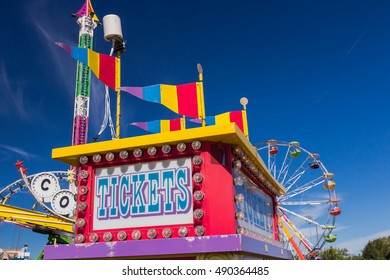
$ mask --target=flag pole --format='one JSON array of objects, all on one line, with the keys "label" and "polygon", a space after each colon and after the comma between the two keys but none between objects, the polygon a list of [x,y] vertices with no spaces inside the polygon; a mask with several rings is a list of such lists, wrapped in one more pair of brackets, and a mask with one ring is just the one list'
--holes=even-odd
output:
[{"label": "flag pole", "polygon": [[240,100],[240,103],[243,107],[242,113],[243,119],[244,132],[245,136],[249,139],[249,135],[248,126],[247,117],[246,106],[248,103],[248,99],[246,97],[242,97]]},{"label": "flag pole", "polygon": [[115,139],[120,139],[120,128],[121,110],[120,81],[120,72],[121,68],[120,61],[121,54],[125,52],[126,48],[125,46],[125,42],[123,38],[122,30],[120,18],[116,15],[112,14],[107,15],[103,18],[104,34],[104,40],[112,42],[111,56],[114,51],[116,55],[115,62],[115,90],[117,94],[116,114],[115,135]]},{"label": "flag pole", "polygon": [[121,110],[121,103],[120,86],[120,56],[119,54],[116,58],[116,74],[117,72],[116,79],[116,83],[117,87],[116,91],[117,95],[117,99],[116,118],[116,139],[120,139],[120,128]]},{"label": "flag pole", "polygon": [[203,80],[203,69],[200,63],[197,64],[197,65],[200,89],[200,99],[201,113],[202,126],[203,128],[206,124],[205,121],[206,117],[205,110],[204,97]]},{"label": "flag pole", "polygon": [[181,130],[186,129],[186,124],[185,117],[183,114],[181,119],[180,117],[180,121],[181,129],[180,127]]}]

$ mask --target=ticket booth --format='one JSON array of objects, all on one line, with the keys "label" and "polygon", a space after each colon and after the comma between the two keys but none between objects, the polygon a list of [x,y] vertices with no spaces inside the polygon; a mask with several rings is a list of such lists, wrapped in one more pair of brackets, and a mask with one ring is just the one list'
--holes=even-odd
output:
[{"label": "ticket booth", "polygon": [[285,249],[278,239],[278,230],[275,197],[284,193],[285,189],[272,178],[256,150],[234,122],[226,125],[208,126],[120,139],[82,145],[57,148],[52,151],[52,158],[78,168],[78,188],[75,227],[74,244],[45,246],[45,259],[292,259],[291,251]]}]

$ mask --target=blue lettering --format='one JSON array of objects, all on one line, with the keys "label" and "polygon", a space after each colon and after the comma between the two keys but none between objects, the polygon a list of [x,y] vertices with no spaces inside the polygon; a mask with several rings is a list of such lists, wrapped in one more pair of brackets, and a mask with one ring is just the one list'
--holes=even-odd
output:
[{"label": "blue lettering", "polygon": [[170,212],[174,211],[173,210],[172,195],[172,188],[174,185],[174,174],[173,170],[169,170],[167,171],[163,171],[162,174],[162,182],[163,188],[165,191],[165,211]]},{"label": "blue lettering", "polygon": [[[150,170],[145,172],[142,168],[138,169],[134,168],[120,169],[124,173],[128,170],[131,172],[119,175],[118,172],[114,172],[109,175],[103,171],[102,177],[96,176],[96,184],[95,195],[97,200],[96,217],[98,220],[117,219],[123,219],[133,217],[170,215],[178,213],[187,213],[192,207],[192,190],[191,169],[187,166],[180,165],[177,169],[173,168],[167,170],[163,163],[163,170]],[[241,203],[239,207],[247,207],[246,203]],[[190,159],[188,159],[188,165],[190,164]],[[251,211],[243,211],[248,213]]]},{"label": "blue lettering", "polygon": [[158,188],[160,181],[159,173],[155,172],[156,173],[150,173],[148,174],[149,184],[149,199],[148,212],[151,213],[159,213],[160,211],[160,204],[159,197],[157,193]]},{"label": "blue lettering", "polygon": [[132,202],[132,206],[131,210],[133,214],[137,214],[138,213],[142,214],[145,213],[145,198],[144,198],[142,190],[144,186],[145,180],[145,174],[134,174],[131,176],[132,182],[132,195],[133,193]]},{"label": "blue lettering", "polygon": [[120,183],[119,197],[120,203],[120,214],[121,216],[126,218],[127,217],[130,215],[130,192],[129,177],[130,176],[126,175],[122,177]]},{"label": "blue lettering", "polygon": [[179,213],[188,211],[188,208],[191,207],[190,201],[189,199],[191,196],[190,192],[188,188],[188,178],[188,169],[185,168],[181,168],[177,171],[176,176],[176,180],[178,188],[181,192],[178,196],[177,203],[177,210]]},{"label": "blue lettering", "polygon": [[117,217],[118,215],[117,196],[118,179],[116,175],[115,177],[111,177],[111,183],[110,187],[111,191],[110,190],[111,196],[110,215],[110,217]]},{"label": "blue lettering", "polygon": [[97,181],[97,195],[99,198],[98,215],[98,219],[107,218],[106,203],[107,198],[108,194],[108,188],[109,190],[108,183],[108,178],[104,177],[103,178],[99,178]]}]

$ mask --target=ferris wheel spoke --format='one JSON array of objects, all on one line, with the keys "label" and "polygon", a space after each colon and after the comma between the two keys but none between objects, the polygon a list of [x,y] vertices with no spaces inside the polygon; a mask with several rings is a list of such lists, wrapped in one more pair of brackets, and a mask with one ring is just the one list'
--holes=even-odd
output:
[{"label": "ferris wheel spoke", "polygon": [[269,162],[268,169],[273,176],[275,177],[276,173],[276,156],[273,156],[269,155],[270,157]]},{"label": "ferris wheel spoke", "polygon": [[277,177],[275,176],[276,180],[280,182],[279,180],[281,175],[283,174],[287,174],[288,170],[292,160],[292,158],[288,158],[289,153],[291,148],[291,146],[288,146],[281,166]]},{"label": "ferris wheel spoke", "polygon": [[326,226],[322,225],[316,221],[307,217],[305,217],[297,213],[283,207],[278,207],[285,212],[287,212],[301,219],[306,221],[307,222],[311,224],[314,224],[322,228]]},{"label": "ferris wheel spoke", "polygon": [[298,181],[306,172],[309,168],[310,167],[304,167],[307,161],[307,158],[306,160],[302,162],[302,163],[295,171],[286,181],[286,176],[284,179],[281,183],[281,184],[286,186],[287,190],[288,189]]},{"label": "ferris wheel spoke", "polygon": [[281,184],[285,186],[287,193],[291,187],[298,182],[301,177],[305,174],[306,170],[304,170],[302,171],[294,176],[295,177],[290,177],[286,183],[283,183]]},{"label": "ferris wheel spoke", "polygon": [[[307,162],[309,158],[307,157],[295,171],[290,177],[291,178],[295,176],[296,174],[302,170],[307,170],[307,166],[306,168],[304,167]],[[284,181],[283,182],[284,184]]]},{"label": "ferris wheel spoke", "polygon": [[329,203],[329,200],[323,200],[319,201],[289,201],[279,202],[279,205],[292,206],[298,206],[315,205],[324,205]]},{"label": "ferris wheel spoke", "polygon": [[319,177],[307,183],[302,186],[298,187],[292,191],[285,194],[284,196],[280,197],[280,201],[284,201],[309,190],[321,184],[325,181],[324,178],[320,177]]},{"label": "ferris wheel spoke", "polygon": [[310,252],[314,247],[309,240],[291,221],[284,212],[282,208],[278,208],[279,214],[280,212],[281,221],[291,229],[294,234],[300,241],[304,246],[307,251]]}]

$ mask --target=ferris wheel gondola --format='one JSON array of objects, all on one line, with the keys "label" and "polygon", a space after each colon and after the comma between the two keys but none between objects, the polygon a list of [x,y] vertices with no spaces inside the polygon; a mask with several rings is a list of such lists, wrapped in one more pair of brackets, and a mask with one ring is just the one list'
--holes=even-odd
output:
[{"label": "ferris wheel gondola", "polygon": [[332,233],[335,228],[336,217],[341,214],[341,208],[337,205],[340,201],[336,195],[336,182],[333,180],[334,174],[328,171],[325,166],[319,159],[320,154],[312,153],[302,147],[299,142],[295,141],[290,142],[275,140],[269,140],[256,145],[259,153],[266,163],[269,172],[286,191],[285,194],[278,196],[276,200],[279,231],[279,239],[286,245],[284,246],[295,253],[296,258],[303,259],[311,259],[316,257],[318,253],[327,242],[335,242],[337,237],[336,235]]}]

